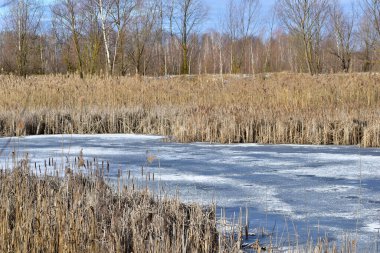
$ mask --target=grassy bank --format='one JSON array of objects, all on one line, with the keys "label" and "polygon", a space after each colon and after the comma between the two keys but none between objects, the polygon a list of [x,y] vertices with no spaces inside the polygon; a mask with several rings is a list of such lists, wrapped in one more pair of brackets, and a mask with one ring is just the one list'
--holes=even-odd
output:
[{"label": "grassy bank", "polygon": [[206,76],[199,76],[164,78],[113,78],[109,79],[89,78],[83,81],[76,77],[55,76],[36,76],[25,79],[7,76],[0,76],[0,134],[5,136],[27,134],[89,133],[134,133],[167,135],[180,142],[198,141],[227,143],[234,142],[317,144],[359,144],[366,147],[380,147],[380,74],[344,74],[312,76],[299,74],[280,73],[248,77],[226,76],[221,81],[220,77]]}]

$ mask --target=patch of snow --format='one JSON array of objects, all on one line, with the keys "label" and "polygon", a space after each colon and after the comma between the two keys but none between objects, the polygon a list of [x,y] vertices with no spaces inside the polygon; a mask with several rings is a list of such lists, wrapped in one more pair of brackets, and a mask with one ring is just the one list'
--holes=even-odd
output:
[{"label": "patch of snow", "polygon": [[374,222],[365,224],[364,228],[367,232],[374,233],[374,232],[379,233],[380,231],[380,221],[378,222]]}]

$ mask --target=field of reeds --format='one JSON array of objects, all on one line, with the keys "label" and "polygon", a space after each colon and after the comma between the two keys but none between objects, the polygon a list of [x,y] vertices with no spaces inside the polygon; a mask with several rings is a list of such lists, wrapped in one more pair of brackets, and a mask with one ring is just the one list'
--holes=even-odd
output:
[{"label": "field of reeds", "polygon": [[74,76],[33,76],[26,79],[12,76],[0,76],[0,135],[6,136],[19,135],[74,133],[132,133],[164,135],[175,141],[186,142],[195,141],[229,143],[275,143],[359,145],[366,147],[380,147],[380,75],[372,73],[319,75],[315,76],[301,74],[279,73],[251,76],[198,76],[166,77],[121,77],[109,78],[89,77],[84,80]]}]

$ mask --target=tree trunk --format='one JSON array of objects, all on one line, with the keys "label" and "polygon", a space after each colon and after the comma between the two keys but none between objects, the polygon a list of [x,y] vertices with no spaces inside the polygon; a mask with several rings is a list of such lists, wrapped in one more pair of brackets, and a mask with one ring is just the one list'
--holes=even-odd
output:
[{"label": "tree trunk", "polygon": [[110,57],[109,42],[107,37],[107,33],[105,25],[106,19],[106,13],[104,13],[103,2],[102,0],[98,0],[100,1],[98,2],[101,20],[101,27],[103,38],[105,48],[106,60],[106,73],[107,75],[110,73],[111,69],[111,62]]},{"label": "tree trunk", "polygon": [[188,74],[189,70],[188,61],[188,49],[186,44],[183,44],[182,47],[182,53],[183,51],[182,57],[182,61],[181,74]]},{"label": "tree trunk", "polygon": [[79,39],[77,34],[76,31],[74,31],[73,38],[78,60],[79,68],[79,74],[81,79],[85,78],[84,77],[83,70],[83,62],[82,60],[80,47],[79,43]]},{"label": "tree trunk", "polygon": [[310,48],[309,43],[310,43],[306,37],[306,35],[303,35],[304,47],[305,60],[306,60],[308,70],[309,74],[313,75],[312,65],[312,61],[310,53]]}]

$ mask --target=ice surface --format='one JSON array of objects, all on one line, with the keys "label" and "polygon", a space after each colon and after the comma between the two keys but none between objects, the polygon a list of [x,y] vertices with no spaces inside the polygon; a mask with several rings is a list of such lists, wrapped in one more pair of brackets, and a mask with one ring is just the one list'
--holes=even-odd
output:
[{"label": "ice surface", "polygon": [[368,223],[365,225],[365,229],[370,232],[375,232],[373,231],[380,232],[380,222],[375,222],[373,223]]},{"label": "ice surface", "polygon": [[[353,146],[269,145],[245,144],[234,144],[230,145],[195,143],[185,144],[164,142],[161,136],[122,135],[56,135],[54,136],[36,136],[13,139],[3,151],[0,158],[0,167],[7,168],[12,162],[12,151],[17,150],[18,159],[22,158],[22,154],[28,152],[31,163],[42,166],[49,157],[54,157],[58,168],[68,160],[72,162],[82,149],[86,159],[91,160],[96,157],[99,161],[109,161],[111,165],[109,176],[115,178],[119,168],[132,173],[133,177],[141,178],[141,165],[147,171],[154,172],[157,178],[161,179],[160,183],[169,193],[179,189],[181,198],[185,201],[207,204],[215,201],[219,207],[224,207],[228,216],[238,213],[241,207],[249,209],[250,228],[262,226],[275,233],[278,240],[284,232],[297,235],[297,242],[306,242],[308,234],[314,237],[328,235],[331,240],[340,239],[343,234],[356,235],[360,246],[364,252],[376,242],[380,225],[380,149],[365,149]],[[0,141],[0,149],[9,140],[3,137]],[[154,157],[151,161],[147,161],[148,156]]]}]

